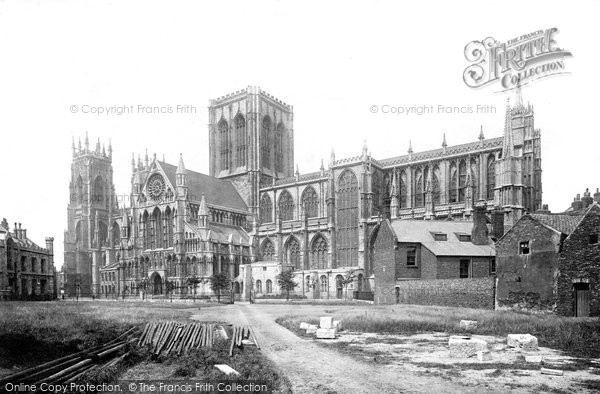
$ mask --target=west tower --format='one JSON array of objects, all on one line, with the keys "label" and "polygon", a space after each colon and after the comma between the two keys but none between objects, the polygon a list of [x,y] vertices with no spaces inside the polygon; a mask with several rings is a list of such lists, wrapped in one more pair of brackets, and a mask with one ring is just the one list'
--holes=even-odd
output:
[{"label": "west tower", "polygon": [[[81,295],[97,294],[100,283],[99,269],[106,262],[100,261],[106,254],[100,252],[114,245],[108,245],[114,242],[109,224],[115,207],[112,160],[112,147],[109,142],[108,151],[98,140],[95,149],[91,150],[87,133],[83,147],[80,139],[77,148],[73,140],[72,151],[71,178],[69,188],[68,221],[65,233],[64,258],[65,292],[71,296],[75,295],[78,287]],[[118,243],[119,236],[117,232],[116,239]]]}]

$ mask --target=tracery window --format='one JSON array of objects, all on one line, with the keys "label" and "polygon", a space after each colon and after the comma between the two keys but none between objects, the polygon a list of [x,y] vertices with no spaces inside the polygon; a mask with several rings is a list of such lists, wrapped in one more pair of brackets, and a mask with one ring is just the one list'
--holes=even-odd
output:
[{"label": "tracery window", "polygon": [[268,194],[265,193],[261,198],[260,203],[260,219],[261,223],[265,223],[272,222],[273,220],[273,213],[272,215],[273,208],[271,199]]},{"label": "tracery window", "polygon": [[240,113],[234,118],[236,141],[236,166],[239,167],[246,165],[246,156],[247,152],[246,137],[246,123],[244,118]]},{"label": "tracery window", "polygon": [[229,169],[229,164],[230,162],[229,157],[230,153],[229,146],[229,128],[227,122],[223,119],[218,123],[218,128],[220,137],[221,157],[221,170]]},{"label": "tracery window", "polygon": [[462,160],[459,165],[459,172],[458,177],[459,175],[458,196],[458,201],[460,202],[465,201],[466,190],[467,172],[467,168],[466,164],[464,160]]},{"label": "tracery window", "polygon": [[288,241],[286,251],[286,261],[292,264],[297,269],[302,269],[302,264],[300,257],[300,245],[297,239],[294,237]]},{"label": "tracery window", "polygon": [[302,198],[302,204],[304,208],[304,211],[308,218],[317,217],[318,215],[318,207],[319,203],[317,194],[312,187],[308,187],[303,193]]},{"label": "tracery window", "polygon": [[494,193],[496,177],[495,170],[495,160],[493,156],[488,157],[487,168],[487,199],[494,199]]},{"label": "tracery window", "polygon": [[263,118],[261,130],[261,167],[271,168],[271,151],[272,137],[271,133],[272,129],[272,123],[270,118],[268,115]]},{"label": "tracery window", "polygon": [[281,122],[276,126],[275,137],[275,171],[283,172],[283,154],[284,142],[285,128],[282,122]]},{"label": "tracery window", "polygon": [[338,187],[338,194],[337,213],[338,227],[337,258],[341,266],[358,266],[358,180],[354,173],[350,170],[345,170],[339,178]]},{"label": "tracery window", "polygon": [[261,253],[263,261],[273,261],[275,254],[275,249],[273,244],[271,240],[266,238],[261,249]]},{"label": "tracery window", "polygon": [[294,202],[290,193],[285,189],[281,194],[279,198],[279,216],[281,220],[292,220],[294,213]]}]

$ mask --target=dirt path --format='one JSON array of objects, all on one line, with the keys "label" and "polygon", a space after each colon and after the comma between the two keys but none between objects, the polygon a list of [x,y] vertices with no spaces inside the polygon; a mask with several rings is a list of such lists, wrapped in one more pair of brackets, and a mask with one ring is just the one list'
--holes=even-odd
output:
[{"label": "dirt path", "polygon": [[392,369],[385,365],[368,364],[326,348],[310,340],[300,338],[274,321],[277,315],[285,313],[284,309],[261,305],[238,304],[225,307],[215,307],[207,308],[200,314],[192,317],[198,320],[225,320],[235,324],[250,324],[255,330],[262,350],[266,356],[278,365],[291,382],[295,393],[368,393],[433,392],[446,393],[451,392],[470,393],[481,392],[483,388],[468,387],[456,384],[435,376],[419,376],[409,373],[398,373],[398,369]]}]

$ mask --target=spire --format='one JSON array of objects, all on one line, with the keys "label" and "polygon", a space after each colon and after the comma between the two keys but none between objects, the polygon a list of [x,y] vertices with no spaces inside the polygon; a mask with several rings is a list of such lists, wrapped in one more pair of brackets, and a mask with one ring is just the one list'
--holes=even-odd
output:
[{"label": "spire", "polygon": [[108,157],[111,158],[112,158],[112,152],[113,154],[112,145],[111,139],[109,139],[108,152]]},{"label": "spire", "polygon": [[76,151],[75,144],[74,135],[72,138],[72,154],[74,158],[76,155]]},{"label": "spire", "polygon": [[511,116],[510,101],[508,98],[507,100],[505,116],[504,135],[502,155],[502,160],[514,156],[514,142],[511,123]]},{"label": "spire", "polygon": [[321,160],[320,172],[320,176],[323,177],[325,173],[324,162],[323,157]]},{"label": "spire", "polygon": [[133,152],[132,153],[131,163],[132,173],[135,172],[135,156]]},{"label": "spire", "polygon": [[100,139],[99,137],[97,140],[97,141],[96,145],[95,150],[96,153],[100,153],[101,148]]},{"label": "spire", "polygon": [[81,138],[79,136],[78,141],[78,149],[80,153],[82,150]]},{"label": "spire", "polygon": [[201,199],[198,211],[198,226],[202,228],[206,228],[207,227],[208,217],[208,210],[207,208],[204,193],[201,198]]},{"label": "spire", "polygon": [[331,153],[329,166],[332,167],[335,163],[335,154],[333,146],[331,152]]},{"label": "spire", "polygon": [[396,171],[394,170],[392,176],[390,198],[391,196],[390,209],[390,217],[391,219],[395,219],[399,216],[397,216],[398,212],[398,194],[396,184],[397,184]]},{"label": "spire", "polygon": [[296,179],[298,182],[300,174],[298,164],[296,166],[296,171],[295,173]]},{"label": "spire", "polygon": [[413,141],[409,140],[409,146],[408,150],[409,160],[412,160],[413,149],[412,146],[412,142]]},{"label": "spire", "polygon": [[517,83],[517,85],[515,91],[515,106],[516,108],[520,108],[523,107],[523,102],[522,95],[521,84],[519,80]]},{"label": "spire", "polygon": [[123,206],[122,213],[122,227],[124,227],[125,228],[129,226],[129,219],[125,206]]},{"label": "spire", "polygon": [[89,152],[89,140],[88,133],[86,130],[86,135],[84,145],[85,143],[85,151],[88,152]]},{"label": "spire", "polygon": [[443,149],[443,153],[446,153],[447,145],[446,139],[446,135],[447,134],[443,133],[443,140],[442,145],[441,145]]},{"label": "spire", "polygon": [[142,164],[141,157],[138,153],[138,157],[137,164],[139,170],[143,169],[142,168]]},{"label": "spire", "polygon": [[144,164],[147,169],[149,166],[148,151],[146,147],[145,153]]},{"label": "spire", "polygon": [[102,144],[102,155],[105,156],[106,156],[106,151],[105,146],[106,145]]},{"label": "spire", "polygon": [[367,161],[368,157],[368,151],[366,139],[365,139],[363,144],[362,153],[362,159],[363,161]]},{"label": "spire", "polygon": [[183,160],[182,155],[180,152],[180,157],[177,169],[176,174],[181,175],[183,175],[187,174],[185,166]]},{"label": "spire", "polygon": [[483,131],[483,127],[484,126],[480,125],[480,133],[478,137],[479,140],[482,141],[485,139]]}]

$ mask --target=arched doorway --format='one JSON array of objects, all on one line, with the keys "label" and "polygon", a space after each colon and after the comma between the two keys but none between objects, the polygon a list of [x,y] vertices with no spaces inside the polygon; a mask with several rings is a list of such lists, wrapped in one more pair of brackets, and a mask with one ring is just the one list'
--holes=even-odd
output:
[{"label": "arched doorway", "polygon": [[342,275],[337,275],[336,278],[336,298],[341,299],[342,299],[343,295],[343,279]]},{"label": "arched doorway", "polygon": [[163,293],[162,286],[163,282],[161,276],[156,272],[155,271],[152,275],[151,279],[152,287],[152,294],[155,295],[160,295]]}]

